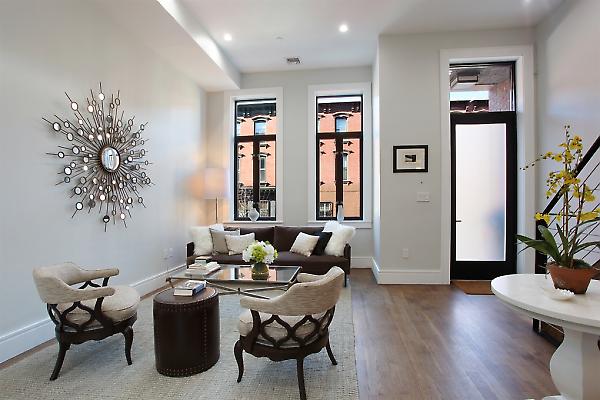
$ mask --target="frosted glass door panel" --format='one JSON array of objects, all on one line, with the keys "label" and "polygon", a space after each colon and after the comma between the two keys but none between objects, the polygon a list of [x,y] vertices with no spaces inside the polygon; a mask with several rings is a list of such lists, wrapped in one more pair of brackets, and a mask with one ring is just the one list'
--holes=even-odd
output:
[{"label": "frosted glass door panel", "polygon": [[470,124],[456,125],[455,145],[456,203],[456,261],[505,261],[506,239],[506,124]]}]

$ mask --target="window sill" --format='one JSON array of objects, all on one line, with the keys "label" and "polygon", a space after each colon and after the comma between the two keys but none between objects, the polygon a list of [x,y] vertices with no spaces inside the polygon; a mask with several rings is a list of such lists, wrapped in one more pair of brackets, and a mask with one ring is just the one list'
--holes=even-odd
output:
[{"label": "window sill", "polygon": [[[372,222],[370,221],[362,220],[364,221],[356,220],[347,220],[342,223],[344,225],[352,226],[358,229],[372,229]],[[325,220],[311,220],[313,221],[308,221],[308,225],[315,226],[324,226],[327,221]]]},{"label": "window sill", "polygon": [[231,226],[240,225],[283,225],[283,221],[275,220],[268,220],[264,221],[226,221],[222,223],[225,225],[233,225]]}]

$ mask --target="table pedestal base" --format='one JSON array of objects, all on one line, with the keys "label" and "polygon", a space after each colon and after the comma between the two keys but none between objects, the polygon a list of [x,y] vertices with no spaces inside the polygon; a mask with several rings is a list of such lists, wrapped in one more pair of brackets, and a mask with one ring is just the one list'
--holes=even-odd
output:
[{"label": "table pedestal base", "polygon": [[555,385],[562,396],[551,396],[543,399],[554,400],[562,399],[567,400],[593,400],[600,399],[600,379],[597,374],[600,369],[600,351],[598,347],[598,336],[564,328],[564,340],[560,346],[553,355],[550,362],[550,371]]}]

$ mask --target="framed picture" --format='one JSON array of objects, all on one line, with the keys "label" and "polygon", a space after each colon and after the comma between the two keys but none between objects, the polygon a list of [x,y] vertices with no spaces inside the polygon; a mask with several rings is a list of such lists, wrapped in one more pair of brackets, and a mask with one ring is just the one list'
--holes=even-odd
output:
[{"label": "framed picture", "polygon": [[393,146],[393,173],[414,172],[428,172],[428,145],[402,145],[402,146]]}]

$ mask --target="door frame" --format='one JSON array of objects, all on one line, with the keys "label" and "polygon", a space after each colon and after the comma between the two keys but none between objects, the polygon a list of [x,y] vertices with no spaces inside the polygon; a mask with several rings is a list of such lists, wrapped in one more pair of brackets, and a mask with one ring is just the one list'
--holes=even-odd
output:
[{"label": "door frame", "polygon": [[[516,273],[516,261],[517,251],[516,240],[518,213],[517,206],[518,191],[517,182],[517,117],[515,111],[506,111],[502,112],[460,113],[451,114],[451,218],[451,258],[450,275],[451,279],[492,279],[498,276]],[[474,124],[506,124],[506,174],[505,252],[505,261],[456,261],[456,192],[455,188],[456,182],[456,133],[455,124],[463,125]],[[475,269],[475,263],[488,263],[493,269]]]},{"label": "door frame", "polygon": [[[524,165],[536,158],[535,131],[534,60],[534,50],[532,45],[516,46],[496,46],[473,48],[449,48],[440,50],[440,67],[438,76],[440,87],[440,157],[441,201],[440,223],[441,231],[439,267],[418,275],[415,279],[434,283],[448,284],[450,279],[451,201],[451,187],[450,118],[448,71],[451,64],[503,61],[516,61],[516,80],[517,100],[516,109],[518,118],[517,123],[518,165]],[[535,233],[535,222],[533,218],[536,208],[536,188],[535,171],[530,168],[527,172],[518,174],[518,233],[532,237]],[[526,250],[517,255],[517,273],[534,273],[535,257],[534,251]]]}]

